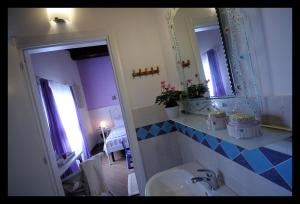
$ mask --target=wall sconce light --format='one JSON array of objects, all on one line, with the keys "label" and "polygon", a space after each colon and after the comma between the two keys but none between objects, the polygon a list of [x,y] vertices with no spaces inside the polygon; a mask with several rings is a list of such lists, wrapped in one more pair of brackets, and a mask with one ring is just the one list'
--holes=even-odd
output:
[{"label": "wall sconce light", "polygon": [[53,21],[57,23],[65,23],[66,21],[70,21],[70,17],[72,9],[70,8],[47,8],[48,16],[50,21]]},{"label": "wall sconce light", "polygon": [[100,124],[101,129],[102,128],[106,128],[107,124],[106,125],[106,121],[101,121]]},{"label": "wall sconce light", "polygon": [[107,126],[106,121],[101,121],[100,124],[101,131],[102,133],[103,140],[105,143],[106,138],[106,134],[105,136],[104,130]]}]

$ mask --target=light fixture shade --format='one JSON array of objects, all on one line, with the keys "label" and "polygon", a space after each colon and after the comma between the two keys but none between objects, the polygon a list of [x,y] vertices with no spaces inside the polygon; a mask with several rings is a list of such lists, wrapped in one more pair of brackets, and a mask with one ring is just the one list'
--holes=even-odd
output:
[{"label": "light fixture shade", "polygon": [[48,16],[50,21],[53,21],[57,23],[63,23],[67,21],[70,21],[71,9],[72,8],[47,8]]},{"label": "light fixture shade", "polygon": [[101,120],[100,125],[101,128],[105,128],[107,126],[106,121],[102,121]]}]

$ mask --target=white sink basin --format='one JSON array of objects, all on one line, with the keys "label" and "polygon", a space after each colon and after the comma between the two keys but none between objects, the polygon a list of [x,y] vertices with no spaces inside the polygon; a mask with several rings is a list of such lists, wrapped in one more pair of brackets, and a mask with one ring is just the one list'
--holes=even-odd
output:
[{"label": "white sink basin", "polygon": [[225,185],[219,187],[217,190],[213,191],[209,190],[207,184],[202,182],[192,183],[191,178],[202,175],[204,173],[197,172],[197,168],[198,169],[204,168],[197,162],[190,162],[192,163],[187,163],[183,165],[172,168],[158,173],[154,175],[147,181],[145,189],[145,195],[148,196],[237,196],[234,192]]}]

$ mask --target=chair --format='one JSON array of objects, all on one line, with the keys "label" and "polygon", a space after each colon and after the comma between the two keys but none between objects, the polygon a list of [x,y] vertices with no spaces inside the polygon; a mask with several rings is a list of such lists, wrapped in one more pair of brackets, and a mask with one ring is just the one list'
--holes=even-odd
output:
[{"label": "chair", "polygon": [[83,172],[80,168],[80,170],[62,179],[62,182],[66,197],[67,196],[83,196],[90,195],[89,187],[87,183],[87,181],[84,175],[83,176]]},{"label": "chair", "polygon": [[134,168],[133,165],[133,161],[130,149],[128,146],[127,148],[123,139],[122,141],[122,145],[125,151],[125,155],[127,163],[127,167],[128,169],[132,169]]},{"label": "chair", "polygon": [[81,195],[102,196],[110,196],[112,195],[109,191],[105,183],[102,166],[102,159],[105,153],[101,152],[84,161],[80,164],[80,171],[73,174],[63,180],[63,183],[65,183],[65,188],[66,194],[73,195]]}]

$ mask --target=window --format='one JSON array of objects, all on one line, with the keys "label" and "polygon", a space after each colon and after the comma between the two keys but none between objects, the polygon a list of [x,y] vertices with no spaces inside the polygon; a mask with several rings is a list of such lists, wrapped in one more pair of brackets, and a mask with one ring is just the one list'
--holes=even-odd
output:
[{"label": "window", "polygon": [[210,80],[209,81],[207,84],[207,85],[209,89],[209,94],[210,96],[214,96],[214,91],[213,87],[211,74],[210,67],[208,59],[207,53],[205,53],[201,55],[202,63],[203,67],[206,80]]},{"label": "window", "polygon": [[71,90],[69,86],[49,81],[49,85],[53,93],[53,95],[59,114],[60,117],[64,128],[72,151],[79,152],[83,151],[83,138],[80,126],[79,124],[74,99]]}]

